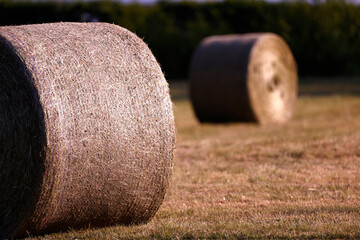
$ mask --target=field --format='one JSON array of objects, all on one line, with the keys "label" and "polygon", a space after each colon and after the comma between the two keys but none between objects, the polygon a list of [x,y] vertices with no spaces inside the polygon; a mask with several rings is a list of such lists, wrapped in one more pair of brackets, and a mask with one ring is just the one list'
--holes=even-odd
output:
[{"label": "field", "polygon": [[122,226],[98,229],[70,230],[66,233],[53,234],[30,239],[261,239],[265,238],[276,239],[298,238],[303,239],[360,239],[360,79],[352,78],[337,79],[301,79],[300,95],[295,114],[289,123],[283,126],[260,127],[255,124],[241,123],[217,124],[199,124],[194,116],[188,96],[186,82],[175,82],[170,84],[175,110],[176,124],[178,132],[173,177],[164,202],[153,220],[146,225],[126,227]]}]

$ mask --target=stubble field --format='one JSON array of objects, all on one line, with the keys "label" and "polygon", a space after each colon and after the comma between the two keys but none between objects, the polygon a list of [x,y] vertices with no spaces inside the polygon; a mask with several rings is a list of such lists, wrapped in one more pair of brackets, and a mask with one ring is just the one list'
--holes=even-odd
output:
[{"label": "stubble field", "polygon": [[172,97],[174,101],[177,132],[177,139],[173,177],[163,204],[153,220],[144,225],[127,227],[123,226],[98,229],[70,230],[66,233],[58,233],[30,239],[261,239],[265,238],[278,239],[296,238],[307,239],[360,239],[360,81],[355,78],[321,79],[301,79],[299,98],[294,116],[288,124],[281,126],[270,126],[264,127],[249,123],[201,124],[195,118],[188,96],[186,82],[174,82],[170,84]]}]

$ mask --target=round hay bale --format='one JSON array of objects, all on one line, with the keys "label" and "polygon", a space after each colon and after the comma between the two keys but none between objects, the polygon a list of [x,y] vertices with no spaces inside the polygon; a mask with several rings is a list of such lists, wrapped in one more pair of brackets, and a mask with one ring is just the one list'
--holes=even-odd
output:
[{"label": "round hay bale", "polygon": [[114,25],[102,23],[55,23],[49,24],[0,27],[0,34],[0,148],[0,238],[25,236],[84,227],[98,227],[116,224],[133,224],[146,222],[153,217],[162,202],[172,173],[175,136],[174,120],[168,85],[156,60],[145,43],[128,30]]},{"label": "round hay bale", "polygon": [[291,117],[297,97],[297,87],[298,83],[296,63],[290,49],[280,36],[270,33],[215,36],[206,38],[200,43],[193,56],[191,64],[189,77],[190,83],[190,95],[196,115],[201,122],[225,122],[234,121],[257,122],[261,124],[276,123],[284,123]]}]

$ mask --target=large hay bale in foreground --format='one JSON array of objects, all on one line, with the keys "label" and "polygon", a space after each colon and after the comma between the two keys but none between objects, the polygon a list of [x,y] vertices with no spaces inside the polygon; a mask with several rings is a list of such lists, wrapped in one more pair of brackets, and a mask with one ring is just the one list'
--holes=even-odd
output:
[{"label": "large hay bale in foreground", "polygon": [[290,49],[280,36],[269,33],[216,36],[205,38],[197,48],[192,59],[189,76],[190,82],[190,95],[196,115],[201,122],[217,122],[242,121],[257,122],[261,124],[272,123],[284,123],[291,117],[297,97],[297,66]]},{"label": "large hay bale in foreground", "polygon": [[175,135],[172,107],[167,83],[157,62],[145,43],[127,30],[114,25],[101,23],[56,23],[50,24],[0,27],[0,148],[0,239],[11,236],[16,237],[84,227],[97,227],[115,224],[130,224],[146,222],[154,215],[162,202],[172,172]]}]

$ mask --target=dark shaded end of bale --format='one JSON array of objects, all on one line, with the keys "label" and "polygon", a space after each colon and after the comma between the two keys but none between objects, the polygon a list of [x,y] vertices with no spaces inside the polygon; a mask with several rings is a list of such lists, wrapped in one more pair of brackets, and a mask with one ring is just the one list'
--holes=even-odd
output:
[{"label": "dark shaded end of bale", "polygon": [[0,149],[0,239],[10,237],[13,232],[20,229],[23,219],[27,216],[29,216],[34,209],[38,197],[44,171],[44,148],[46,144],[44,116],[37,91],[33,83],[33,79],[24,62],[17,54],[11,43],[0,35]]}]

